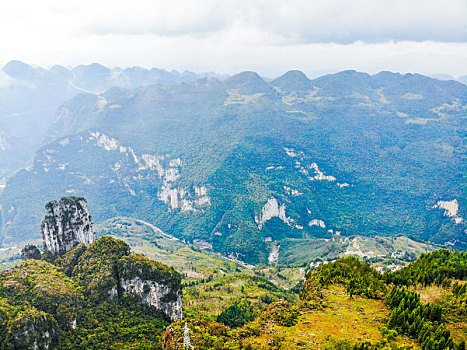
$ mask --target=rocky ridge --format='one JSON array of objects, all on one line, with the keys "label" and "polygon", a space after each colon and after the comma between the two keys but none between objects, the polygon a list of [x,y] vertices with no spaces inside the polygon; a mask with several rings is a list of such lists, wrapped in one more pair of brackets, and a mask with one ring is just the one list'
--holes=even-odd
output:
[{"label": "rocky ridge", "polygon": [[[47,214],[41,226],[44,250],[53,254],[63,256],[64,260],[58,260],[69,275],[78,277],[85,288],[89,290],[90,295],[99,299],[118,299],[125,295],[131,295],[137,298],[140,303],[144,305],[152,306],[163,311],[173,320],[178,320],[183,318],[181,286],[179,278],[172,278],[176,272],[159,263],[150,260],[142,255],[132,254],[130,248],[125,243],[116,241],[108,237],[104,237],[94,243],[96,236],[92,226],[92,222],[86,199],[79,197],[63,197],[60,202],[52,201],[46,204]],[[106,260],[107,264],[95,263],[95,258]]]}]

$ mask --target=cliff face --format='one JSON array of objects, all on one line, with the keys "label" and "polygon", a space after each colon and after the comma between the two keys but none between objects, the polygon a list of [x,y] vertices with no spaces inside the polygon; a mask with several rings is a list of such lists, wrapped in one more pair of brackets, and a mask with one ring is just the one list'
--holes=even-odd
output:
[{"label": "cliff face", "polygon": [[95,240],[95,234],[93,230],[92,223],[86,200],[80,197],[63,197],[60,202],[54,201],[47,203],[46,208],[46,215],[41,226],[41,231],[45,250],[55,254],[63,254],[77,245],[81,243],[88,245]]},{"label": "cliff face", "polygon": [[165,312],[173,322],[183,319],[182,304],[182,297],[181,276],[172,269],[158,262],[151,260],[140,254],[134,254],[120,259],[118,265],[118,286],[117,295],[127,294],[136,297],[142,304],[152,306]]},{"label": "cliff face", "polygon": [[125,299],[125,296],[132,297],[137,304],[151,306],[162,311],[173,321],[182,319],[182,294],[181,275],[171,268],[159,262],[151,260],[140,254],[131,254],[130,248],[125,242],[105,236],[97,240],[84,250],[84,246],[77,247],[63,256],[62,260],[65,264],[65,271],[71,271],[70,276],[78,280],[83,289],[90,298],[96,301],[116,301]]},{"label": "cliff face", "polygon": [[[160,349],[160,335],[171,321],[182,320],[182,276],[173,269],[159,262],[151,260],[140,254],[132,254],[129,246],[123,241],[105,236],[86,246],[82,243],[62,255],[43,255],[50,261],[29,259],[10,269],[0,271],[0,349],[82,349],[95,348],[97,338],[101,348],[109,349],[120,348],[143,348]],[[113,330],[103,334],[102,328]]]}]

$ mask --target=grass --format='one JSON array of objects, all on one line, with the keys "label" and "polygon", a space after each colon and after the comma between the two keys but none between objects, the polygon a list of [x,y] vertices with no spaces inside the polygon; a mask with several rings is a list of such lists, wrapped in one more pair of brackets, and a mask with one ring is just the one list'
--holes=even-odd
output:
[{"label": "grass", "polygon": [[281,287],[285,289],[290,289],[297,285],[304,277],[305,272],[305,268],[292,268],[280,266],[271,266],[269,267],[258,267],[255,271],[258,275],[262,276],[276,285]]},{"label": "grass", "polygon": [[444,299],[450,294],[453,294],[448,290],[440,286],[432,285],[431,286],[423,287],[420,286],[412,287],[409,289],[415,291],[420,294],[420,298],[421,302],[425,304],[429,302],[431,303],[438,302]]},{"label": "grass", "polygon": [[[341,286],[332,285],[326,292],[327,307],[323,310],[310,310],[302,311],[295,326],[289,327],[284,327],[271,323],[267,323],[265,332],[260,337],[252,337],[247,340],[260,349],[269,349],[269,344],[280,341],[286,349],[320,349],[329,339],[342,340],[348,340],[356,342],[365,341],[376,342],[383,339],[380,330],[385,324],[389,311],[381,300],[358,298],[350,298]],[[396,340],[399,345],[412,346],[416,349],[420,348],[412,340],[398,336]]]}]

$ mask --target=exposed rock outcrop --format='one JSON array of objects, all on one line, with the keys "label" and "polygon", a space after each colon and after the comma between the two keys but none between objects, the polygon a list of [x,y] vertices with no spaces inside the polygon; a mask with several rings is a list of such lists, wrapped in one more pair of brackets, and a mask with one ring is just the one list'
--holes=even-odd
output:
[{"label": "exposed rock outcrop", "polygon": [[255,220],[258,225],[258,228],[261,230],[264,224],[269,220],[275,217],[278,218],[291,227],[294,220],[286,216],[286,205],[283,203],[279,205],[279,203],[277,199],[273,197],[270,197],[267,202],[263,207],[260,215],[256,216]]},{"label": "exposed rock outcrop", "polygon": [[461,223],[463,222],[463,218],[459,216],[459,204],[457,200],[458,199],[454,199],[450,201],[439,201],[432,207],[435,208],[444,209],[444,216],[446,216],[451,217],[454,221],[456,225]]},{"label": "exposed rock outcrop", "polygon": [[270,253],[268,257],[268,261],[269,265],[273,265],[278,263],[279,259],[279,252],[280,246],[277,242],[273,242]]},{"label": "exposed rock outcrop", "polygon": [[124,241],[115,239],[108,236],[103,236],[81,252],[83,245],[79,246],[63,256],[63,261],[69,264],[71,262],[72,277],[77,278],[88,296],[92,299],[98,301],[117,300],[126,296],[134,297],[137,303],[154,307],[164,312],[173,321],[182,319],[182,292],[181,275],[171,268],[159,262],[151,260],[141,254],[132,254],[130,248]]},{"label": "exposed rock outcrop", "polygon": [[81,243],[88,245],[95,240],[95,234],[93,230],[91,217],[88,209],[86,200],[81,197],[63,197],[60,202],[52,201],[46,204],[46,216],[42,223],[41,227],[44,249],[53,254],[62,254],[68,251],[77,245]]},{"label": "exposed rock outcrop", "polygon": [[14,344],[16,349],[52,349],[56,336],[55,331],[57,327],[56,322],[51,316],[43,312],[34,309],[27,312],[19,313],[16,318],[12,323],[11,329],[14,329],[10,337],[10,344]]},{"label": "exposed rock outcrop", "polygon": [[165,312],[173,322],[183,319],[182,302],[182,291],[180,275],[170,268],[158,262],[151,260],[140,254],[134,254],[123,258],[119,260],[118,273],[119,280],[118,285],[121,294],[127,294],[135,296],[139,299],[142,304],[153,306]]}]

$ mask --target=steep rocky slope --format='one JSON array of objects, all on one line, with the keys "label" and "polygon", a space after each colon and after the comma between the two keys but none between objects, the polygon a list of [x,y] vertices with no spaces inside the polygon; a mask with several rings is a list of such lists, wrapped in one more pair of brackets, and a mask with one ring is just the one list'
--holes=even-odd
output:
[{"label": "steep rocky slope", "polygon": [[380,236],[407,235],[414,238],[461,247],[465,246],[466,192],[464,146],[467,87],[459,83],[438,81],[421,75],[384,72],[372,76],[351,70],[311,80],[299,72],[290,72],[268,84],[253,72],[245,72],[224,81],[209,78],[170,87],[148,86],[134,90],[112,89],[98,96],[82,94],[59,108],[57,121],[49,131],[49,143],[38,151],[32,167],[17,173],[7,184],[0,199],[2,207],[2,236],[5,243],[32,238],[42,210],[31,198],[45,199],[64,194],[86,196],[98,222],[117,216],[128,216],[150,222],[168,233],[190,242],[202,241],[228,256],[250,262],[287,263],[287,257],[304,249],[316,238],[328,239],[351,235]]},{"label": "steep rocky slope", "polygon": [[77,245],[81,243],[88,245],[95,240],[95,234],[93,230],[91,218],[85,199],[76,197],[63,197],[60,202],[52,201],[46,204],[46,214],[45,218],[42,222],[41,229],[44,246],[44,250],[54,254],[63,254]]},{"label": "steep rocky slope", "polygon": [[[0,341],[0,348],[29,349],[50,349],[87,348],[84,344],[94,337],[99,336],[102,348],[112,348],[111,344],[140,344],[142,331],[148,343],[154,346],[158,344],[161,332],[168,322],[182,319],[181,276],[172,269],[164,265],[148,259],[141,255],[130,255],[130,249],[124,242],[105,237],[91,244],[88,248],[81,244],[52,260],[50,256],[44,256],[49,262],[42,260],[27,260],[11,269],[0,272],[0,334],[4,335]],[[98,335],[101,331],[98,325],[106,325],[107,333]],[[118,319],[123,320],[128,323],[120,324]],[[114,315],[114,308],[120,310]]]}]

